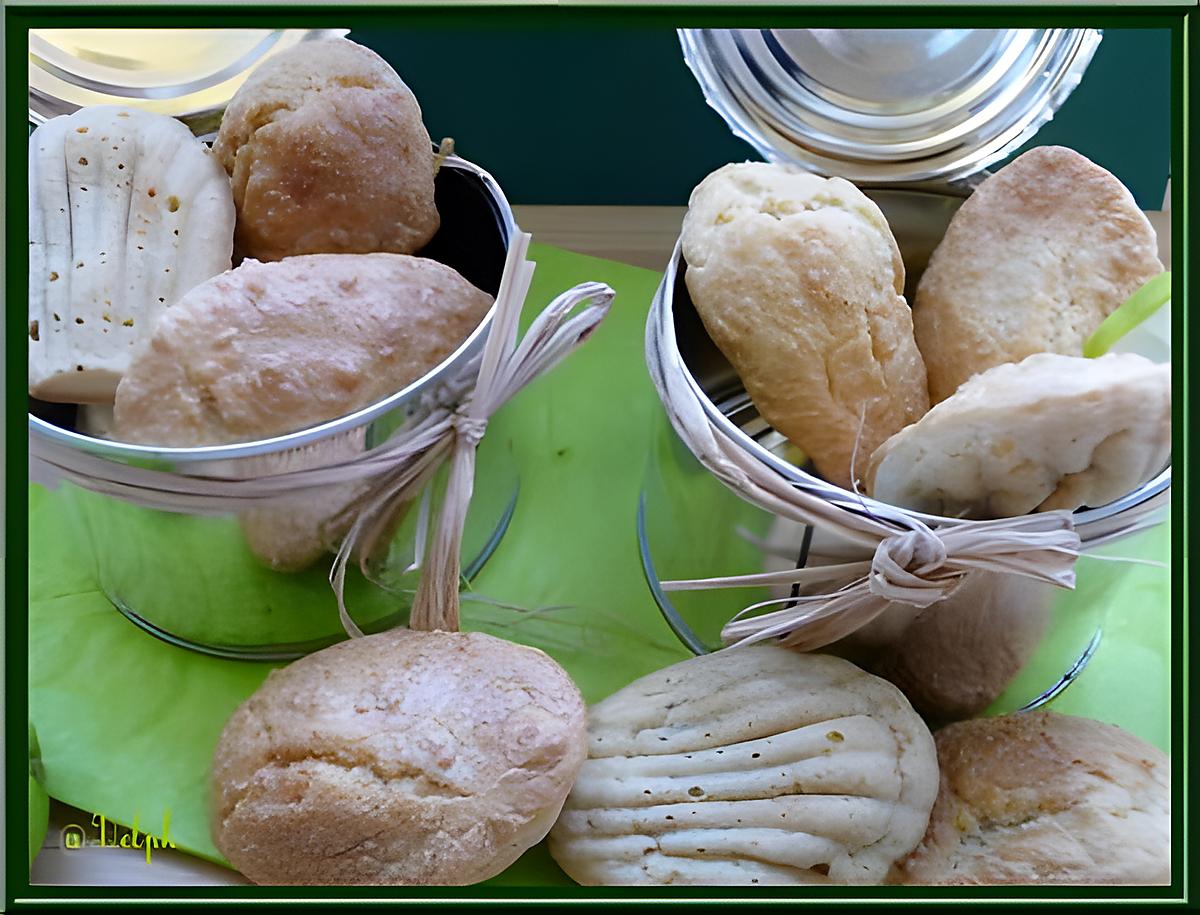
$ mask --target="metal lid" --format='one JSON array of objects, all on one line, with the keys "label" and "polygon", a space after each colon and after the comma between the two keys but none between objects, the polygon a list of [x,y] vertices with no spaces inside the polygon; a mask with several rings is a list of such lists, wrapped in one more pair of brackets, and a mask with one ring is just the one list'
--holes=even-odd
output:
[{"label": "metal lid", "polygon": [[795,161],[814,171],[864,182],[899,182],[963,178],[1012,152],[1050,118],[1078,83],[1099,42],[1100,31],[1090,29],[792,29],[761,30],[680,29],[684,56],[710,104],[734,130],[770,161]]},{"label": "metal lid", "polygon": [[29,117],[35,125],[87,105],[124,104],[179,118],[197,130],[207,129],[254,68],[271,56],[304,40],[343,36],[348,29],[300,30],[232,29],[39,29],[29,32]]}]

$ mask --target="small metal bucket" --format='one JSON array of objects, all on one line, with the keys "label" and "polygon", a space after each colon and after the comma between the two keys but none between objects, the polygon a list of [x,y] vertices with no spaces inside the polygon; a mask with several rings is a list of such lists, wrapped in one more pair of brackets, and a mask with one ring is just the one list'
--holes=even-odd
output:
[{"label": "small metal bucket", "polygon": [[[873,622],[829,649],[897,682],[926,717],[945,720],[977,714],[999,697],[997,711],[1037,706],[1058,694],[1080,673],[1097,646],[1103,623],[1100,596],[1124,570],[1119,564],[1080,561],[1077,591],[1065,595],[1056,588],[1013,575],[978,572],[950,597],[923,611],[906,604],[894,604]],[[639,547],[648,584],[669,625],[689,648],[700,653],[720,646],[719,628],[741,607],[759,599],[789,595],[758,590],[663,592],[662,581],[745,574],[796,567],[819,561],[870,559],[870,555],[825,531],[779,518],[735,495],[707,471],[664,420],[650,459],[638,517]],[[863,504],[885,516],[899,513],[935,528],[952,520],[896,508],[832,486],[787,459],[787,441],[758,415],[737,375],[708,336],[683,281],[686,268],[678,243],[652,304],[648,334],[658,319],[670,314],[689,387],[698,395],[710,421],[722,428],[751,456],[790,483],[825,486],[829,501],[855,511]],[[910,298],[933,250],[969,188],[945,186],[864,189],[887,216],[906,264],[906,293]],[[1169,465],[1151,480],[1112,503],[1075,512],[1075,526],[1088,551],[1097,550],[1128,526],[1129,510],[1168,504],[1171,473]]]},{"label": "small metal bucket", "polygon": [[[1050,118],[1081,80],[1102,35],[1094,29],[680,29],[682,54],[712,108],[767,160],[792,162],[821,175],[839,175],[855,182],[881,207],[898,242],[906,268],[906,296],[910,303],[922,272],[961,202],[987,173],[985,168],[1016,149]],[[935,720],[976,715],[998,697],[993,708],[1003,711],[1044,703],[1073,680],[1095,650],[1102,626],[1100,594],[1123,572],[1118,563],[1079,563],[1077,589],[1066,596],[1050,586],[993,572],[976,572],[953,595],[922,612],[900,603],[831,648],[900,684],[920,711]],[[664,420],[649,466],[639,514],[639,542],[648,583],[670,626],[694,652],[718,646],[721,626],[741,607],[761,598],[786,598],[797,593],[702,591],[664,593],[661,581],[746,574],[828,561],[864,558],[858,549],[824,531],[783,520],[733,494],[698,461]],[[787,459],[785,439],[759,417],[733,369],[708,337],[683,280],[686,267],[677,245],[651,308],[648,343],[660,326],[672,326],[686,381],[712,421],[750,455],[791,485],[819,486],[831,505],[919,519],[934,528],[948,520],[897,509],[829,485]],[[1121,500],[1075,513],[1076,529],[1091,552],[1129,527],[1129,518],[1169,501],[1170,467]]]},{"label": "small metal bucket", "polygon": [[[328,576],[332,555],[296,573],[272,570],[250,553],[243,519],[150,509],[85,490],[44,474],[47,465],[34,461],[30,479],[50,489],[38,495],[42,509],[71,518],[71,528],[95,565],[96,582],[114,606],[130,620],[165,641],[214,655],[252,659],[287,659],[312,651],[345,637]],[[133,465],[190,474],[221,476],[231,468],[311,465],[313,455],[336,450],[350,440],[369,449],[412,420],[428,394],[459,375],[484,344],[495,308],[459,347],[434,370],[391,396],[346,416],[307,429],[258,441],[202,448],[163,448],[122,444],[79,432],[76,406],[30,401],[29,432],[31,441],[88,452],[116,465]],[[419,254],[451,266],[477,287],[495,295],[499,287],[508,247],[517,230],[511,206],[490,174],[464,159],[448,157],[436,177],[436,202],[442,220],[438,233]],[[370,581],[352,567],[346,580],[346,601],[352,615],[363,631],[376,631],[405,622],[417,581],[415,547],[422,511],[405,510],[385,556],[379,557]],[[499,427],[480,444],[475,492],[464,533],[463,570],[467,580],[480,570],[503,536],[513,512],[518,488],[512,448]],[[315,509],[310,501],[282,505],[282,511],[311,519]]]}]

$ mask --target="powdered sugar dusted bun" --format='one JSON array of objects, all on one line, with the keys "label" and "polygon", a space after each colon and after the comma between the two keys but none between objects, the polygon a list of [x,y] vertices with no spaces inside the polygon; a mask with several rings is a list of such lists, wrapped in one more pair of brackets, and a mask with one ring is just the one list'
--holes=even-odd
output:
[{"label": "powdered sugar dusted bun", "polygon": [[1171,368],[1131,353],[1111,354],[1095,359],[1041,353],[1014,364],[998,365],[970,379],[951,397],[936,406],[919,421],[888,439],[871,457],[864,482],[872,497],[898,506],[946,516],[982,519],[1021,515],[1031,511],[1102,506],[1128,493],[1165,468],[1171,453]]},{"label": "powdered sugar dusted bun", "polygon": [[544,836],[557,815],[586,752],[585,709],[580,694],[564,670],[542,652],[479,633],[392,631],[337,644],[275,671],[229,720],[215,750],[212,773],[212,832],[216,846],[236,868],[255,883],[322,885],[465,885],[493,877]]},{"label": "powdered sugar dusted bun", "polygon": [[432,238],[440,223],[434,200],[434,154],[417,99],[388,63],[368,48],[344,39],[304,42],[271,58],[253,72],[232,99],[222,119],[214,150],[231,177],[237,213],[236,248],[241,256],[270,261],[297,254],[323,253],[416,252]]},{"label": "powdered sugar dusted bun", "polygon": [[919,418],[928,408],[925,368],[913,337],[911,312],[903,297],[904,268],[896,242],[880,209],[848,181],[810,174],[788,164],[744,163],[724,166],[706,177],[692,193],[681,236],[688,290],[710,336],[738,373],[760,414],[807,454],[823,477],[844,487],[850,483],[852,455],[861,424],[861,462],[890,435]]},{"label": "powdered sugar dusted bun", "polygon": [[589,754],[549,842],[553,857],[574,880],[587,885],[622,884],[724,885],[846,883],[881,883],[892,864],[914,848],[924,832],[936,791],[937,773],[934,745],[928,730],[897,688],[838,658],[793,652],[776,646],[753,645],[693,658],[644,677],[590,709]]},{"label": "powdered sugar dusted bun", "polygon": [[1161,751],[1114,725],[1050,712],[1032,712],[956,723],[936,732],[942,784],[926,835],[919,848],[897,869],[896,880],[912,884],[1161,884],[1170,883],[1170,811],[1169,760]]},{"label": "powdered sugar dusted bun", "polygon": [[1029,150],[982,183],[956,213],[919,283],[913,310],[916,339],[928,369],[929,391],[933,404],[946,399],[973,374],[1041,352],[1081,356],[1084,342],[1108,315],[1145,282],[1162,271],[1155,232],[1131,195],[1116,177],[1073,150],[1048,145]]}]

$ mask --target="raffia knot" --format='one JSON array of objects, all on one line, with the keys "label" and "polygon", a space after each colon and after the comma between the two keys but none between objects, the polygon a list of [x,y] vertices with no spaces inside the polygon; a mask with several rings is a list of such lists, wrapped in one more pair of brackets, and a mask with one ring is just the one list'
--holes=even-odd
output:
[{"label": "raffia knot", "polygon": [[486,433],[488,422],[486,418],[469,415],[466,411],[466,404],[454,411],[451,421],[459,440],[471,446],[478,446]]},{"label": "raffia knot", "polygon": [[899,601],[919,607],[926,607],[946,597],[958,585],[963,573],[946,567],[947,551],[944,541],[930,527],[921,526],[884,538],[879,544],[872,559],[869,586],[871,592],[888,600]]}]

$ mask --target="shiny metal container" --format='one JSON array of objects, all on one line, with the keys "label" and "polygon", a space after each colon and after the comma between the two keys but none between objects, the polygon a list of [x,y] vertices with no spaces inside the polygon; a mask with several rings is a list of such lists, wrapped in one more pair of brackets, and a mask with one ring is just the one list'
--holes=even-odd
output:
[{"label": "shiny metal container", "polygon": [[973,176],[1029,139],[1076,87],[1100,40],[1100,32],[1088,29],[739,29],[679,30],[684,56],[710,103],[736,133],[770,161],[795,161],[819,173],[839,175],[855,182],[949,181]]},{"label": "shiny metal container", "polygon": [[[279,572],[267,568],[249,552],[237,517],[211,517],[143,508],[41,475],[37,463],[31,466],[31,481],[50,487],[51,511],[65,513],[95,562],[98,584],[115,607],[134,623],[166,641],[216,655],[264,660],[295,657],[344,637],[328,576],[332,555],[301,572]],[[381,401],[319,426],[264,440],[203,448],[163,448],[122,444],[79,431],[75,406],[30,401],[29,438],[97,455],[108,462],[219,477],[232,466],[282,466],[354,436],[371,448],[413,419],[437,387],[457,377],[484,344],[495,308],[460,346],[432,372]],[[439,232],[420,254],[454,267],[470,282],[494,295],[498,290],[509,243],[517,230],[512,210],[499,186],[487,172],[462,158],[449,157],[436,178],[436,202],[442,219]],[[353,567],[347,575],[347,603],[354,620],[367,632],[405,622],[418,577],[412,567],[420,512],[414,505],[403,515],[388,551],[369,582]],[[499,434],[486,436],[480,447],[475,495],[464,533],[463,569],[468,580],[482,567],[502,537],[515,506],[518,481],[509,443]]]},{"label": "shiny metal container", "polygon": [[[1051,115],[1081,74],[1100,36],[1085,30],[920,30],[899,34],[857,30],[680,30],[684,54],[713,108],[769,159],[798,162],[811,170],[853,178],[886,214],[906,265],[906,296],[910,301],[930,255],[985,164],[1008,153]],[[1061,692],[1081,671],[1098,645],[1103,624],[1101,594],[1122,571],[1120,564],[1079,561],[1077,591],[1065,596],[1055,588],[1012,576],[984,572],[950,598],[923,611],[897,603],[871,624],[830,648],[897,682],[927,718],[952,719],[979,713],[990,704],[1000,712],[1039,705]],[[695,653],[718,648],[720,627],[744,605],[789,593],[763,589],[663,592],[663,581],[746,574],[864,556],[828,532],[781,519],[728,491],[686,448],[664,417],[650,461],[638,516],[639,547],[649,587],[672,630]],[[686,381],[710,419],[757,461],[790,483],[824,487],[827,500],[853,511],[864,504],[879,513],[917,517],[934,528],[950,520],[898,509],[832,486],[789,460],[789,443],[759,416],[735,372],[708,336],[683,283],[686,266],[677,243],[651,307],[648,338],[661,318],[672,321]],[[1076,527],[1088,550],[1111,552],[1103,545],[1129,525],[1130,512],[1168,504],[1170,467],[1119,501],[1076,512]],[[968,120],[971,98],[993,97],[1006,78],[1011,108],[979,121],[1001,126],[968,148],[964,132],[937,118],[955,109]],[[873,69],[880,46],[894,49],[891,71]],[[996,72],[1006,59],[1021,70],[1017,75]],[[1031,85],[1030,66],[1042,73]],[[896,137],[909,128],[907,144]]]}]

